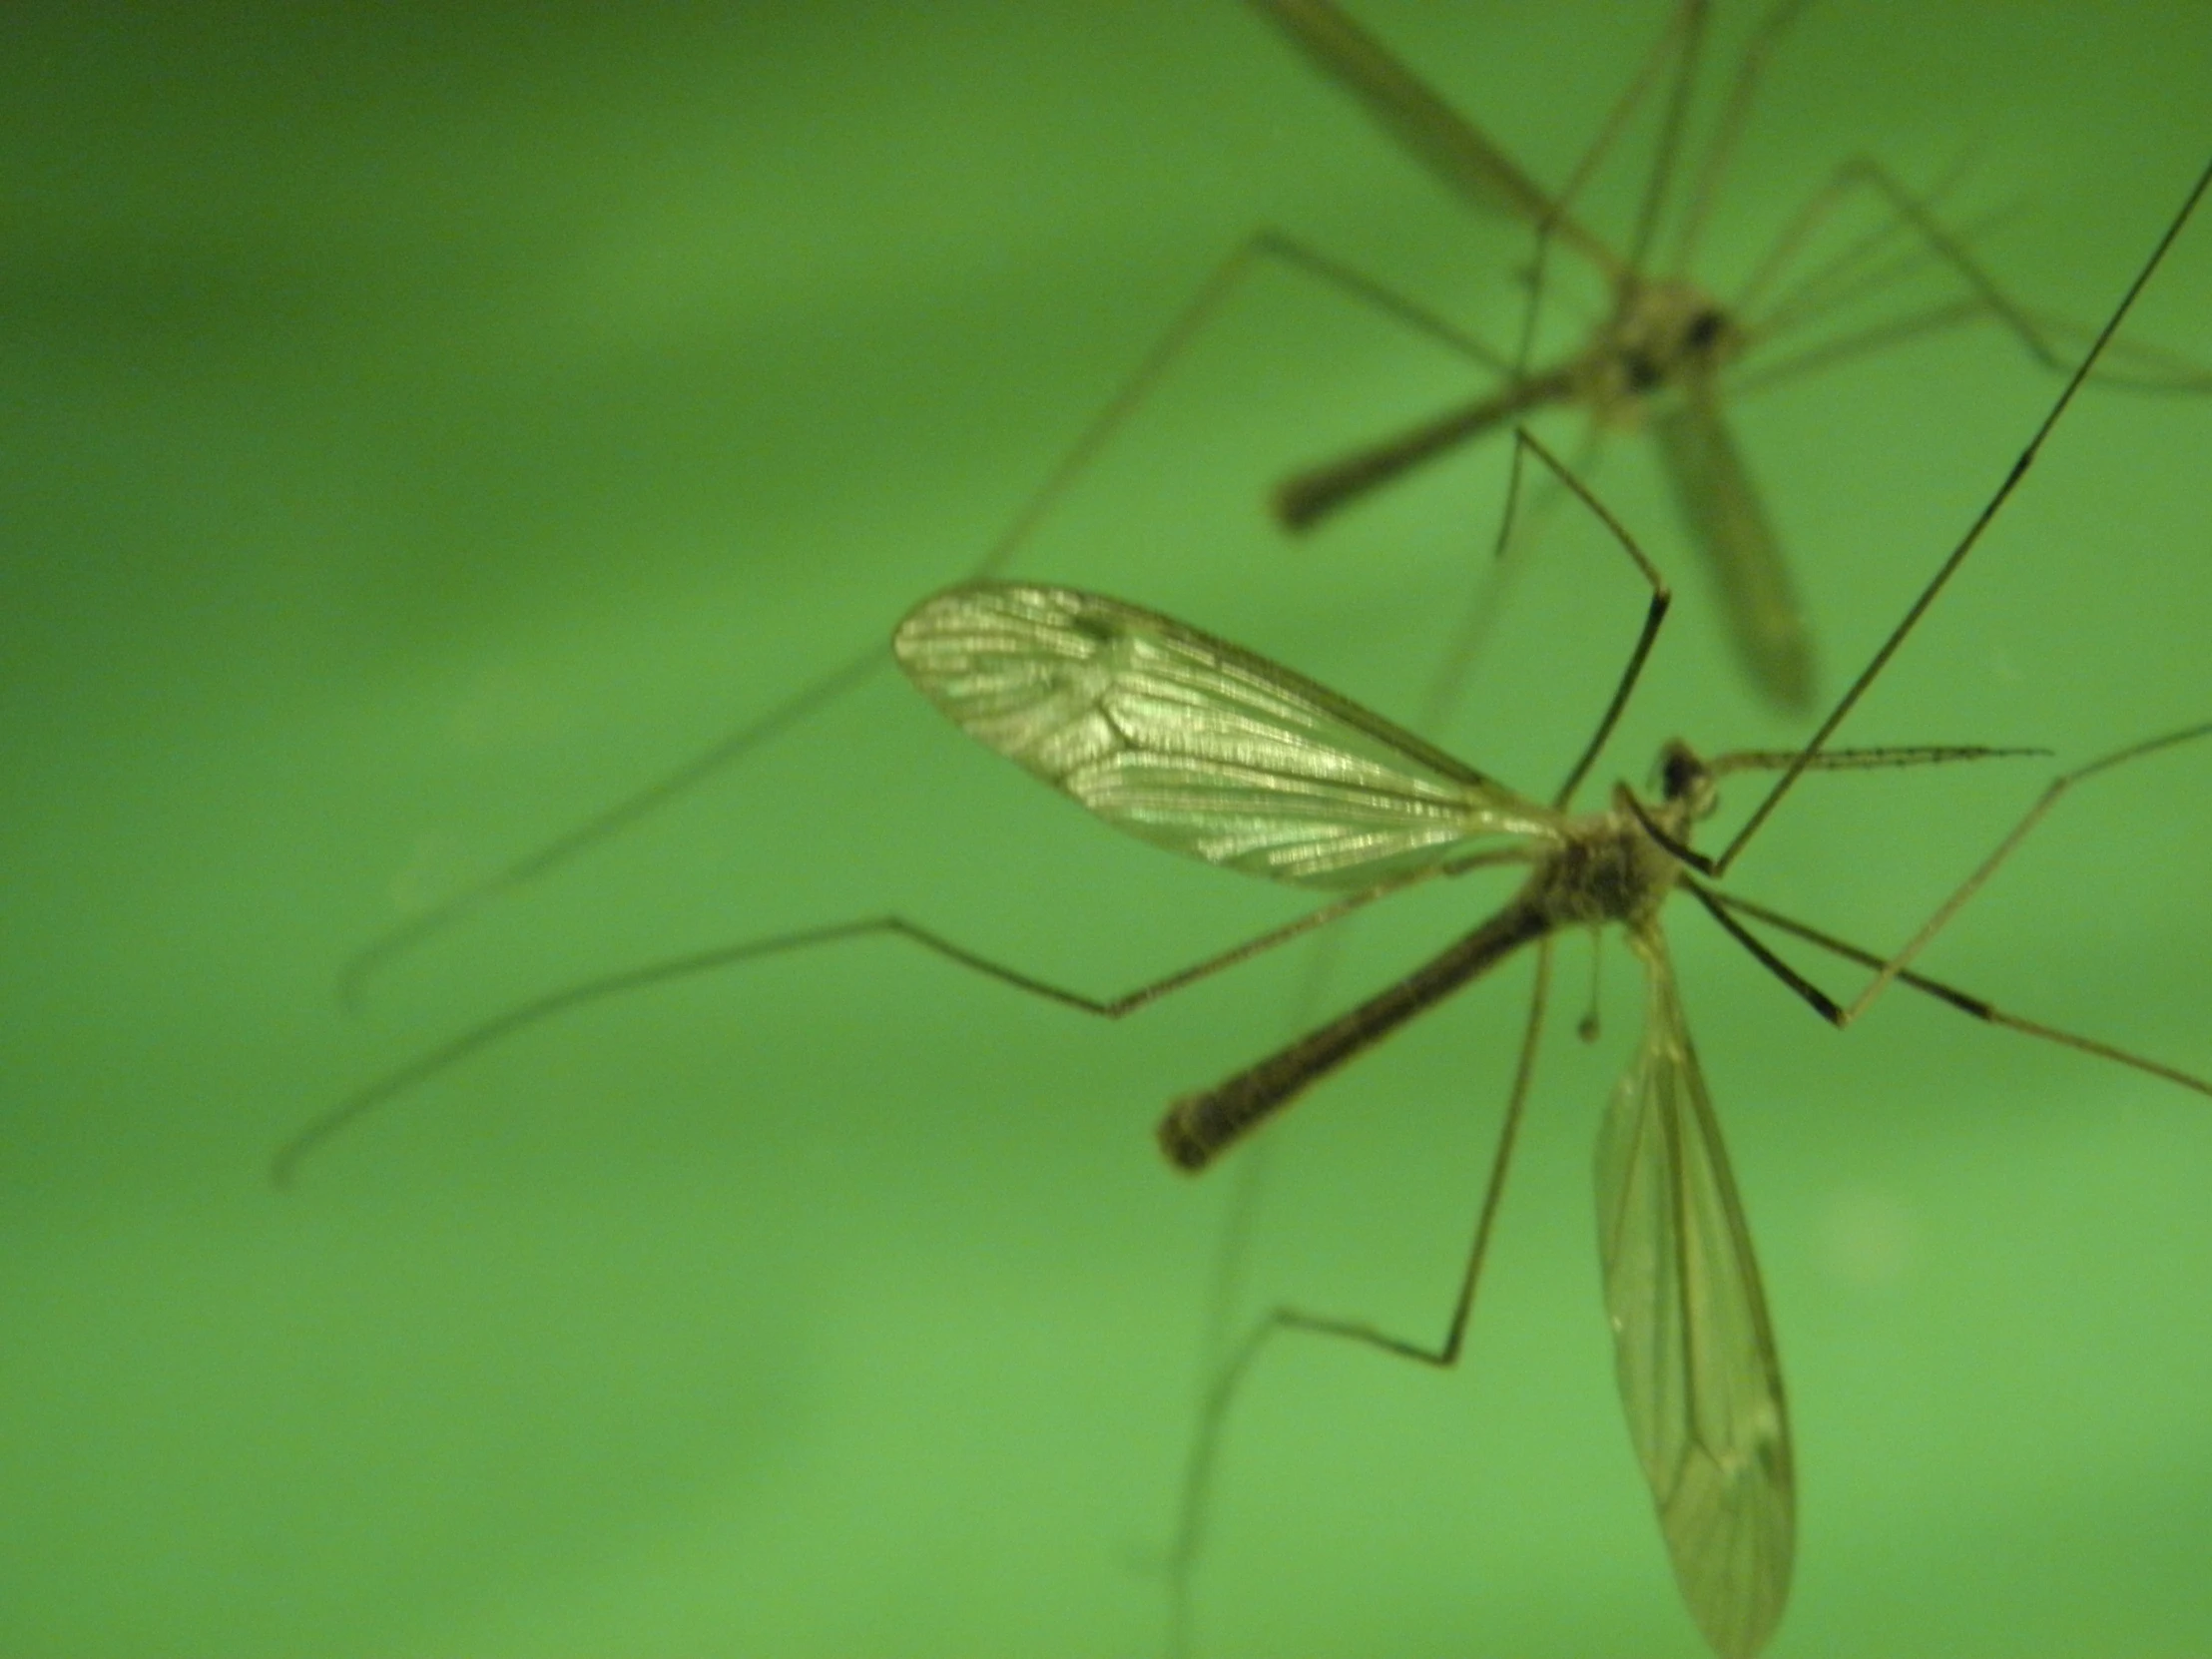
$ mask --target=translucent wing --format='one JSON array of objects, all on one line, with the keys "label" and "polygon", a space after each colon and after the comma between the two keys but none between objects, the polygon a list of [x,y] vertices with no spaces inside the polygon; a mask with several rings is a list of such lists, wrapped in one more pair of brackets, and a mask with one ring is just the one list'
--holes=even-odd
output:
[{"label": "translucent wing", "polygon": [[1322,886],[1365,886],[1465,851],[1480,836],[1550,836],[1558,818],[1387,722],[1287,669],[1154,613],[1072,589],[980,581],[951,589],[918,605],[896,629],[893,652],[909,677],[955,724],[1119,828],[1169,849],[1278,880]]},{"label": "translucent wing", "polygon": [[1750,1659],[1770,1636],[1786,1601],[1794,1549],[1794,1476],[1779,1364],[1746,1225],[1681,1009],[1663,939],[1653,927],[1630,935],[1647,971],[1646,1023],[1637,1057],[1617,1088],[1597,1149],[1597,1189],[1602,1266],[1622,1401],[1682,1594],[1706,1638],[1722,1659]]},{"label": "translucent wing", "polygon": [[1816,692],[1812,642],[1779,542],[1723,418],[1719,393],[1709,371],[1693,367],[1681,374],[1679,397],[1664,400],[1651,415],[1651,429],[1683,521],[1710,567],[1738,659],[1769,701],[1792,713],[1810,712]]},{"label": "translucent wing", "polygon": [[1624,279],[1627,272],[1607,247],[1561,212],[1526,176],[1471,123],[1447,105],[1385,47],[1328,0],[1253,0],[1255,4],[1319,70],[1351,92],[1397,143],[1451,191],[1481,212],[1517,218],[1533,227],[1550,226],[1552,233],[1590,259],[1612,280]]}]

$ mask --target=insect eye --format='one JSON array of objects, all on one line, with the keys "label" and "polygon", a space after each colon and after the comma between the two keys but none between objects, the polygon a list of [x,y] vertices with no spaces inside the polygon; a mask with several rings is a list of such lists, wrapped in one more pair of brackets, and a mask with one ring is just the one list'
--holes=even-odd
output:
[{"label": "insect eye", "polygon": [[1691,319],[1685,332],[1686,341],[1691,349],[1701,351],[1708,350],[1718,343],[1727,330],[1727,317],[1718,309],[1705,309]]},{"label": "insect eye", "polygon": [[1686,745],[1676,742],[1669,745],[1663,755],[1660,766],[1660,782],[1663,798],[1669,802],[1678,802],[1690,796],[1705,781],[1707,774],[1703,763]]}]

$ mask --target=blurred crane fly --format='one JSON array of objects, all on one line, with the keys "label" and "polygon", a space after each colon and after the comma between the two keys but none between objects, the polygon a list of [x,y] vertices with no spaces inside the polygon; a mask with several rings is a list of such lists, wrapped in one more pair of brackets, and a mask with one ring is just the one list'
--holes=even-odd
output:
[{"label": "blurred crane fly", "polygon": [[1759,337],[1754,324],[1682,276],[1766,51],[1806,2],[1785,0],[1768,15],[1745,57],[1726,124],[1708,154],[1696,212],[1679,228],[1672,275],[1657,277],[1644,270],[1673,176],[1706,14],[1699,0],[1681,6],[1608,127],[1618,127],[1671,50],[1679,65],[1630,251],[1619,254],[1541,190],[1505,152],[1331,0],[1251,0],[1318,70],[1347,90],[1402,149],[1460,201],[1487,216],[1519,220],[1589,264],[1611,295],[1608,310],[1584,345],[1557,362],[1527,371],[1485,352],[1506,383],[1375,443],[1286,479],[1274,498],[1278,519],[1295,532],[1310,529],[1352,502],[1477,437],[1548,405],[1572,403],[1587,408],[1595,426],[1629,427],[1647,420],[1684,524],[1709,567],[1736,657],[1764,699],[1788,713],[1809,712],[1816,692],[1813,645],[1775,532],[1722,417],[1720,373]]},{"label": "blurred crane fly", "polygon": [[[1250,0],[1315,68],[1350,94],[1400,149],[1460,202],[1484,216],[1519,221],[1538,233],[1537,285],[1552,245],[1564,246],[1603,280],[1608,304],[1585,344],[1543,367],[1509,359],[1309,250],[1273,247],[1468,355],[1503,383],[1382,439],[1287,478],[1275,493],[1276,516],[1291,531],[1309,530],[1353,502],[1488,432],[1550,405],[1573,404],[1588,410],[1594,429],[1648,427],[1684,529],[1706,565],[1736,662],[1766,703],[1785,714],[1811,714],[1818,693],[1814,645],[1778,536],[1725,418],[1723,384],[1734,368],[1838,305],[1888,286],[1928,260],[1949,267],[1965,289],[1959,296],[1760,366],[1764,384],[1884,344],[1987,316],[2005,325],[2037,360],[2061,372],[2071,367],[2045,340],[2049,330],[2003,292],[1929,208],[1868,158],[1849,160],[1803,205],[1734,299],[1725,302],[1687,276],[1769,57],[1811,0],[1777,0],[1751,30],[1661,265],[1654,257],[1671,191],[1680,175],[1709,0],[1684,0],[1567,185],[1556,198],[1333,0]],[[1671,56],[1674,66],[1650,170],[1626,252],[1619,252],[1575,219],[1569,204]],[[1816,227],[1854,193],[1873,197],[1889,219],[1778,293],[1782,277]],[[2207,391],[2212,377],[2159,352],[2135,348],[2157,365],[2138,377],[2108,376],[2142,389]],[[1903,260],[1889,257],[1900,233],[1921,245]],[[1458,648],[1445,676],[1472,650],[1471,641]]]}]

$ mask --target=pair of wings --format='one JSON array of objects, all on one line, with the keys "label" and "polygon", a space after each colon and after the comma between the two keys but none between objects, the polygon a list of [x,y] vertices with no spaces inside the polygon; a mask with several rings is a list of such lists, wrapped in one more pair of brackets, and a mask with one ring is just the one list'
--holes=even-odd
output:
[{"label": "pair of wings", "polygon": [[[1816,693],[1812,643],[1776,534],[1726,422],[1715,372],[1701,363],[1686,363],[1673,377],[1680,394],[1653,411],[1652,432],[1682,520],[1714,576],[1737,656],[1764,696],[1783,710],[1808,711]],[[1538,188],[1504,152],[1331,0],[1252,0],[1255,5],[1319,71],[1348,91],[1400,147],[1452,193],[1479,212],[1518,221],[1571,247],[1599,271],[1618,296],[1633,291],[1642,276]]]},{"label": "pair of wings", "polygon": [[[1503,837],[1557,843],[1562,818],[1306,678],[1171,619],[1097,595],[1037,584],[980,581],[925,600],[896,629],[893,651],[909,678],[957,725],[1118,828],[1174,851],[1274,879],[1325,887],[1384,885]],[[1647,973],[1644,1036],[1599,1137],[1598,1180],[1601,1256],[1622,1400],[1684,1597],[1723,1659],[1749,1659],[1771,1632],[1787,1595],[1794,1541],[1794,1488],[1780,1374],[1748,1235],[1660,935],[1655,927],[1630,935]]]}]

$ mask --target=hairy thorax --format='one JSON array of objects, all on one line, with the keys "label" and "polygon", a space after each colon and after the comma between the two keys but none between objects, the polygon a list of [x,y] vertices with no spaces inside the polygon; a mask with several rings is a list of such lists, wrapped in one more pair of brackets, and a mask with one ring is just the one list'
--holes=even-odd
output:
[{"label": "hairy thorax", "polygon": [[1687,847],[1694,824],[1712,812],[1718,801],[1710,768],[1689,746],[1677,740],[1663,747],[1655,771],[1660,799],[1648,803],[1632,796],[1626,785],[1616,785],[1610,810],[1569,820],[1524,888],[1527,901],[1556,926],[1624,923],[1634,931],[1652,920],[1681,875],[1682,862],[1653,832],[1651,826],[1677,846]]},{"label": "hairy thorax", "polygon": [[[1623,923],[1634,926],[1647,920],[1660,909],[1680,872],[1681,863],[1656,840],[1624,806],[1575,820],[1567,826],[1564,839],[1540,866],[1530,883],[1528,897],[1557,925]],[[1672,834],[1675,829],[1656,813],[1654,818]]]},{"label": "hairy thorax", "polygon": [[1602,424],[1631,428],[1641,421],[1644,402],[1687,374],[1714,372],[1741,351],[1744,335],[1734,320],[1708,292],[1690,282],[1669,280],[1643,284],[1631,291],[1616,314],[1581,359],[1576,372],[1580,397]]}]

